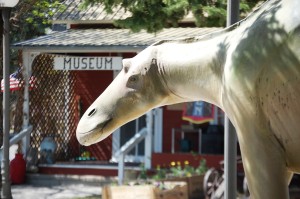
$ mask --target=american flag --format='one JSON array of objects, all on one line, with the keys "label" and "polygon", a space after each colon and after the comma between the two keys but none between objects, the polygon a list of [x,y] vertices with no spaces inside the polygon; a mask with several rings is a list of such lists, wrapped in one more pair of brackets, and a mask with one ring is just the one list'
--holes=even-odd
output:
[{"label": "american flag", "polygon": [[[23,82],[22,81],[20,77],[20,71],[21,73],[20,69],[10,75],[9,77],[10,91],[20,90],[18,89],[20,89]],[[33,89],[35,85],[36,79],[35,77],[31,76],[31,77],[29,81],[30,89]],[[1,85],[1,92],[5,91],[4,90],[4,81],[2,78]]]}]

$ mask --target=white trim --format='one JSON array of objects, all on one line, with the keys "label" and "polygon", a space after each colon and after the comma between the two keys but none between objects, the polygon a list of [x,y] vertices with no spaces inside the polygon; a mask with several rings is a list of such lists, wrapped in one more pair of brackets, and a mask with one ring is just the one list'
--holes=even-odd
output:
[{"label": "white trim", "polygon": [[151,109],[146,115],[146,122],[147,134],[145,138],[145,168],[147,169],[151,169],[152,156],[153,148],[153,116],[153,112]]},{"label": "white trim", "polygon": [[[112,156],[111,161],[114,162],[118,162],[118,157],[115,156],[116,152],[119,151],[120,147],[121,147],[120,144],[120,128],[116,129],[113,133],[112,138]],[[113,73],[113,79],[115,79],[119,73],[121,71],[117,70],[114,70]]]},{"label": "white trim", "polygon": [[[71,23],[64,23],[66,24],[66,28],[67,30],[71,28]],[[62,24],[63,24],[63,23],[62,22]],[[53,25],[54,25],[54,24],[53,23]]]},{"label": "white trim", "polygon": [[59,53],[108,53],[106,52],[115,53],[136,53],[140,52],[149,46],[150,45],[146,45],[144,46],[96,46],[98,47],[90,46],[62,46],[25,46],[14,46],[11,48],[16,49],[17,49],[25,51],[33,51],[41,53],[47,53],[49,54],[54,53],[52,54]]},{"label": "white trim", "polygon": [[112,137],[113,135],[112,142],[112,155],[111,162],[118,162],[118,157],[116,157],[117,150],[118,152],[121,147],[120,144],[120,129],[118,128],[115,132],[114,130]]},{"label": "white trim", "polygon": [[[51,168],[62,168],[79,169],[83,169],[81,168],[88,169],[101,169],[116,170],[118,169],[118,165],[108,165],[94,164],[63,164],[56,163],[54,164],[39,164],[38,167]],[[140,168],[136,166],[125,166],[124,170],[140,170]]]},{"label": "white trim", "polygon": [[153,148],[155,153],[160,153],[162,152],[163,138],[162,133],[163,135],[163,109],[161,108],[156,108],[154,111],[154,144]]},{"label": "white trim", "polygon": [[[23,61],[23,65],[24,69],[23,71],[24,83],[24,90],[23,109],[23,124],[22,128],[25,129],[29,127],[30,112],[29,103],[29,81],[31,76],[32,70],[32,64],[34,60],[40,53],[38,52],[23,51],[22,57]],[[26,158],[26,156],[30,146],[30,134],[27,135],[22,138],[22,152]]]}]

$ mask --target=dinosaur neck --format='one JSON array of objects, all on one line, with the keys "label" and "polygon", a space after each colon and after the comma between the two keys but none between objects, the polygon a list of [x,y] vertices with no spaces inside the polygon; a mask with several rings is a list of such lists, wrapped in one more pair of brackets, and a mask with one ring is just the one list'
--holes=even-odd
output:
[{"label": "dinosaur neck", "polygon": [[157,61],[160,72],[163,79],[168,88],[173,95],[171,103],[178,103],[182,102],[203,100],[217,105],[221,107],[221,98],[223,70],[226,58],[226,50],[227,48],[225,43],[226,33],[213,38],[191,42],[177,41],[166,42],[157,46]]}]

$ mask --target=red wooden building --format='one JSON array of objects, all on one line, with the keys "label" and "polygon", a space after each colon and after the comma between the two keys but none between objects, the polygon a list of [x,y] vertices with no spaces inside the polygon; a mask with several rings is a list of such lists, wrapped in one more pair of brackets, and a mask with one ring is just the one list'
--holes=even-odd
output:
[{"label": "red wooden building", "polygon": [[[24,100],[24,108],[28,102],[29,110],[25,109],[23,125],[33,125],[31,136],[24,141],[25,151],[31,148],[39,148],[43,138],[53,134],[59,150],[55,164],[40,164],[40,172],[53,173],[78,173],[106,175],[117,175],[116,167],[112,163],[118,161],[117,153],[124,144],[146,126],[145,116],[129,123],[120,128],[105,140],[97,144],[87,147],[80,146],[76,141],[75,135],[76,125],[80,116],[111,82],[121,68],[120,58],[131,58],[151,44],[159,40],[166,39],[197,36],[217,30],[219,28],[195,28],[193,17],[187,16],[180,24],[180,28],[169,28],[155,34],[150,34],[145,32],[133,33],[128,30],[116,28],[113,24],[113,20],[125,18],[128,14],[121,9],[115,9],[113,14],[106,14],[99,4],[84,10],[79,9],[80,0],[65,0],[66,9],[62,12],[57,13],[53,19],[53,31],[47,35],[13,44],[13,48],[21,50],[23,54],[24,76],[36,75],[38,80],[42,80],[35,90],[29,91],[25,89]],[[201,158],[206,158],[209,166],[217,166],[219,161],[223,158],[223,132],[213,124],[222,124],[222,114],[220,110],[215,114],[212,122],[206,122],[202,124],[193,124],[182,119],[183,109],[183,103],[178,105],[167,106],[154,110],[154,115],[152,155],[152,167],[168,165],[173,161],[183,161],[187,160],[194,165],[198,165]],[[143,162],[145,158],[145,144],[142,142],[125,156],[125,162],[138,163]],[[64,102],[55,114],[50,114],[54,105],[61,103],[63,97]],[[37,101],[41,99],[49,99],[48,103]],[[61,97],[54,98],[55,94],[62,92]],[[54,75],[61,75],[53,82]],[[95,64],[96,60],[103,65]],[[47,127],[48,121],[53,121]],[[57,115],[61,114],[58,120]],[[41,97],[41,93],[46,94]]]}]

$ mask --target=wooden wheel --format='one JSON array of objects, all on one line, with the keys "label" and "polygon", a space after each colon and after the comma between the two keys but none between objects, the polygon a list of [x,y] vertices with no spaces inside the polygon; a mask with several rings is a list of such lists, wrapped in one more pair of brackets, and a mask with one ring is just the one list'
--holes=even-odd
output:
[{"label": "wooden wheel", "polygon": [[217,169],[213,168],[210,168],[205,174],[204,178],[203,187],[204,193],[206,198],[213,198],[213,195],[214,197],[216,191],[222,182],[223,180],[223,175]]}]

